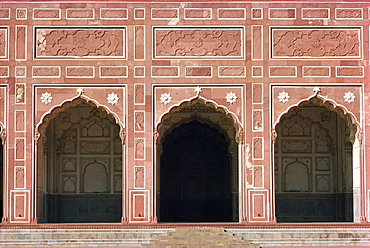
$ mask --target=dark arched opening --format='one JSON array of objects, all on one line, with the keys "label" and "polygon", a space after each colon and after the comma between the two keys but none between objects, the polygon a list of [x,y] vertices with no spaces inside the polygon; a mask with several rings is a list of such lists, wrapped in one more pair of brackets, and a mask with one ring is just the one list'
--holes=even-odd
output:
[{"label": "dark arched opening", "polygon": [[274,148],[275,158],[276,217],[278,222],[338,222],[353,221],[353,181],[352,150],[356,127],[352,123],[350,117],[345,115],[340,109],[335,109],[329,104],[323,103],[320,99],[314,98],[291,110],[283,116],[276,127],[277,137]]},{"label": "dark arched opening", "polygon": [[222,222],[233,221],[233,215],[231,177],[231,159],[229,151],[229,144],[224,134],[216,128],[197,120],[192,120],[174,129],[165,136],[162,143],[162,154],[160,160],[160,222]]}]

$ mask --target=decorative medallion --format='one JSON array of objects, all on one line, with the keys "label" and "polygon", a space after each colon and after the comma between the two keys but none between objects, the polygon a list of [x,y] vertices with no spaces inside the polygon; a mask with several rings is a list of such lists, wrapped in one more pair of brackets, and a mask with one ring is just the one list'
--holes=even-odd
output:
[{"label": "decorative medallion", "polygon": [[348,103],[350,103],[354,102],[355,98],[355,97],[354,93],[353,93],[349,91],[348,92],[344,94],[344,101]]},{"label": "decorative medallion", "polygon": [[46,92],[41,94],[43,95],[40,97],[41,101],[41,102],[46,104],[51,103],[53,98],[51,94],[51,93]]},{"label": "decorative medallion", "polygon": [[318,95],[321,91],[320,87],[316,86],[313,88],[313,92],[316,94],[314,95]]},{"label": "decorative medallion", "polygon": [[84,89],[82,88],[78,88],[76,91],[76,93],[79,95],[77,96],[81,96],[84,92]]},{"label": "decorative medallion", "polygon": [[196,95],[198,97],[202,91],[201,87],[199,86],[198,85],[195,89]]},{"label": "decorative medallion", "polygon": [[229,92],[228,94],[227,92],[226,98],[225,96],[227,102],[229,102],[231,104],[235,103],[237,99],[237,97],[235,93],[231,92]]},{"label": "decorative medallion", "polygon": [[280,102],[284,103],[288,101],[290,98],[289,94],[287,92],[283,91],[284,92],[280,92],[278,97],[279,101]]},{"label": "decorative medallion", "polygon": [[172,98],[170,94],[168,93],[164,93],[163,95],[162,93],[160,99],[162,103],[167,104],[171,102]]},{"label": "decorative medallion", "polygon": [[117,103],[119,99],[118,95],[114,93],[108,94],[108,97],[106,98],[108,101],[108,103],[113,104],[111,105],[117,104]]}]

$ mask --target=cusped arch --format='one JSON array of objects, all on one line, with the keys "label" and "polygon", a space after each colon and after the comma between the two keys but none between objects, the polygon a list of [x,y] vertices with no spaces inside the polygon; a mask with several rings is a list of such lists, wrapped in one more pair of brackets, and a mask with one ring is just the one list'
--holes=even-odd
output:
[{"label": "cusped arch", "polygon": [[[238,118],[235,114],[230,111],[224,106],[218,105],[215,101],[208,100],[199,96],[189,100],[183,101],[176,105],[174,105],[161,115],[160,120],[156,123],[155,134],[155,140],[157,144],[160,135],[162,139],[166,136],[166,133],[168,133],[175,128],[180,126],[185,123],[195,120],[205,122],[211,126],[215,127],[218,129],[225,129],[224,126],[232,126],[235,131],[235,137],[233,137],[235,142],[239,143],[243,143],[243,130],[242,125]],[[227,117],[223,119],[223,123],[215,123],[211,116],[213,112],[214,113],[220,113]],[[173,119],[173,114],[177,113],[182,113],[184,114],[181,118]],[[169,126],[167,128],[164,126]],[[207,113],[209,114],[207,117]]]},{"label": "cusped arch", "polygon": [[289,106],[284,111],[280,113],[274,121],[272,126],[273,140],[275,140],[277,136],[276,129],[277,125],[281,122],[282,118],[294,109],[303,106],[308,103],[311,103],[317,106],[322,106],[326,108],[330,111],[332,111],[336,113],[342,118],[346,121],[347,126],[351,129],[351,139],[353,144],[356,136],[360,136],[362,132],[360,123],[355,115],[344,106],[335,102],[334,100],[325,97],[321,95],[315,95],[308,98],[300,100],[296,103]]},{"label": "cusped arch", "polygon": [[87,104],[92,107],[96,107],[103,110],[114,118],[115,122],[120,128],[120,137],[123,143],[125,136],[124,126],[120,120],[119,116],[104,105],[99,104],[97,101],[81,95],[77,97],[63,102],[62,104],[53,106],[49,111],[43,114],[39,121],[36,125],[35,130],[35,137],[37,141],[40,135],[44,135],[49,124],[51,119],[55,118],[58,114],[68,109],[69,108],[74,107],[80,104]]}]

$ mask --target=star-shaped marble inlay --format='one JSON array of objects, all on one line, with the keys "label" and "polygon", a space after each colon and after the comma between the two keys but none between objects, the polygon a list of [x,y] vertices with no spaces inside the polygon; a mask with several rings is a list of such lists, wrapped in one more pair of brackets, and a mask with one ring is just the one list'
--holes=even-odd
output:
[{"label": "star-shaped marble inlay", "polygon": [[76,92],[78,95],[79,96],[80,96],[84,93],[84,89],[82,88],[78,88],[77,87]]},{"label": "star-shaped marble inlay", "polygon": [[354,102],[355,98],[355,97],[354,93],[353,93],[349,91],[348,92],[344,94],[344,101],[348,103],[350,103]]},{"label": "star-shaped marble inlay", "polygon": [[171,102],[172,98],[170,94],[168,93],[164,93],[163,95],[162,93],[160,99],[163,104],[167,104]]},{"label": "star-shaped marble inlay", "polygon": [[41,98],[40,96],[41,102],[46,104],[51,103],[53,98],[51,93],[45,92],[46,93],[42,93]]},{"label": "star-shaped marble inlay", "polygon": [[226,98],[225,96],[227,102],[229,102],[231,104],[235,103],[237,101],[237,97],[235,93],[231,92],[229,92],[228,94],[227,92]]},{"label": "star-shaped marble inlay", "polygon": [[198,97],[202,91],[202,88],[199,86],[198,85],[195,89],[196,95]]},{"label": "star-shaped marble inlay", "polygon": [[119,99],[118,95],[112,92],[110,95],[109,93],[107,98],[106,98],[108,101],[108,103],[113,104],[111,105],[117,104],[117,103]]},{"label": "star-shaped marble inlay", "polygon": [[316,95],[320,93],[321,91],[320,87],[316,86],[313,88],[313,91],[315,94]]},{"label": "star-shaped marble inlay", "polygon": [[290,98],[289,94],[287,92],[283,91],[284,92],[280,92],[278,97],[279,101],[280,102],[284,103],[288,101]]}]

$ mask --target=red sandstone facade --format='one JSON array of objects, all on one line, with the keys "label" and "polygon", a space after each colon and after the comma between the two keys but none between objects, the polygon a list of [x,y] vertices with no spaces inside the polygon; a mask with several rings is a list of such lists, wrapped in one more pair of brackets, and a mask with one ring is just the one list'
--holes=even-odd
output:
[{"label": "red sandstone facade", "polygon": [[[106,210],[93,211],[77,222],[89,222],[90,215],[103,215],[92,222],[120,222],[124,224],[154,224],[164,222],[232,222],[236,225],[266,223],[287,222],[316,221],[368,223],[370,216],[369,142],[365,140],[369,133],[369,31],[370,5],[365,2],[149,2],[119,2],[107,1],[85,2],[20,2],[2,1],[0,5],[0,119],[3,148],[2,189],[3,215],[2,224],[72,223],[84,201],[107,202],[102,208],[109,209],[118,202],[119,209],[113,210],[120,218],[106,216]],[[182,141],[191,128],[226,139],[214,144],[225,147],[225,156],[217,159],[227,161],[228,167],[218,166],[213,179],[205,180],[215,167],[206,167],[193,174],[172,169],[164,161],[171,160],[178,150],[185,150]],[[333,203],[337,206],[316,214],[316,219],[309,219],[312,213],[284,214],[284,206],[276,207],[278,202],[283,205],[289,202],[296,209],[304,192],[317,200],[305,202],[318,209]],[[204,208],[213,199],[218,200],[211,208],[224,210],[202,219],[203,212],[193,215],[189,209]],[[197,149],[188,152],[208,161],[212,157],[203,155],[212,150],[196,153],[203,147],[194,145]],[[196,201],[204,200],[204,205],[190,202],[193,196]],[[71,210],[67,208],[75,202],[83,202]],[[182,205],[187,205],[177,214],[171,214]],[[190,179],[194,184],[175,184]],[[185,153],[178,153],[179,160],[184,159]],[[190,145],[195,144],[195,140],[186,140]],[[103,196],[93,201],[94,194]],[[341,212],[333,217],[328,212]],[[213,192],[222,192],[222,197]]]}]

